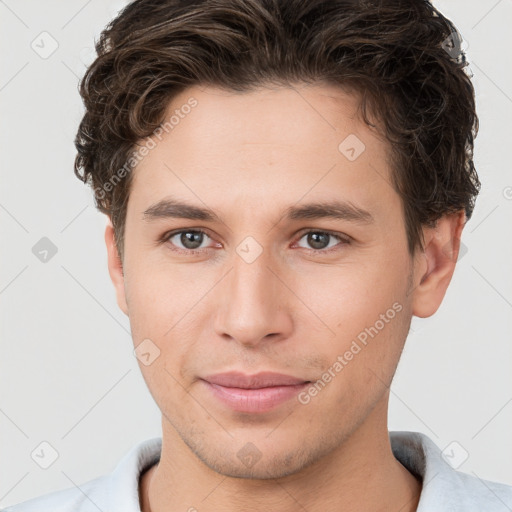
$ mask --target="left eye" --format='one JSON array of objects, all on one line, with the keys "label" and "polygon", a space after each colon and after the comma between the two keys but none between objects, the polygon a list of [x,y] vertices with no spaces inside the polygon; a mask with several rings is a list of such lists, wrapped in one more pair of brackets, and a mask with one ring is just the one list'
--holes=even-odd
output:
[{"label": "left eye", "polygon": [[336,241],[344,243],[348,243],[348,240],[340,236],[329,232],[321,231],[310,231],[305,233],[304,233],[300,240],[307,237],[307,243],[309,244],[314,248],[304,247],[304,248],[316,251],[324,252],[328,252],[332,247],[339,244],[334,244],[329,247],[329,241]]}]

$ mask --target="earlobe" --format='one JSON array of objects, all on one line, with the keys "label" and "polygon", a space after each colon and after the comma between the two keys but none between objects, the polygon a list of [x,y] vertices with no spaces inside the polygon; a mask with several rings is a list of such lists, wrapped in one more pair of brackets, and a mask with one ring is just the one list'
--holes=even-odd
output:
[{"label": "earlobe", "polygon": [[115,241],[113,226],[109,217],[107,217],[107,223],[105,231],[105,240],[107,251],[109,274],[115,289],[118,306],[128,317],[128,310],[125,291],[125,287],[123,267]]},{"label": "earlobe", "polygon": [[465,213],[462,211],[457,213],[446,215],[438,220],[435,227],[424,229],[425,246],[424,251],[416,261],[415,278],[416,285],[413,292],[412,314],[418,317],[425,318],[434,314],[440,306],[452,277],[459,253],[461,233],[465,224]]}]

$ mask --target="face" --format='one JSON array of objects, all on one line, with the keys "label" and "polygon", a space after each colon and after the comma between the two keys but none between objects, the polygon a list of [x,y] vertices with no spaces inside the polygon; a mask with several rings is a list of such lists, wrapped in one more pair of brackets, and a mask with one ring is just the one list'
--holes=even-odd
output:
[{"label": "face", "polygon": [[[173,128],[151,138],[156,142],[136,167],[127,209],[123,277],[111,260],[110,266],[120,306],[129,316],[134,342],[146,355],[139,365],[151,393],[163,414],[164,443],[174,435],[210,468],[222,474],[236,477],[277,478],[296,472],[334,451],[370,418],[377,405],[387,401],[387,391],[401,353],[415,306],[413,289],[428,266],[424,258],[414,259],[409,255],[400,197],[390,184],[390,170],[386,161],[387,144],[356,117],[357,99],[330,85],[288,87],[240,94],[212,88],[191,87],[172,100],[166,120],[178,109]],[[206,382],[212,375],[234,371],[248,375],[273,372],[296,378],[301,384],[257,391],[229,390]],[[187,209],[176,206],[177,202],[191,206]]]}]

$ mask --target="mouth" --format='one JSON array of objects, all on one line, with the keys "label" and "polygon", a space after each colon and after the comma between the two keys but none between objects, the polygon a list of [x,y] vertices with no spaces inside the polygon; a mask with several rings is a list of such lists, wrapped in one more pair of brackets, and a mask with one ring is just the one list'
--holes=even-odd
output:
[{"label": "mouth", "polygon": [[298,393],[309,385],[311,381],[287,375],[270,372],[263,372],[253,375],[249,375],[239,372],[230,372],[207,376],[201,380],[207,388],[211,395],[217,399],[221,404],[237,412],[254,413],[261,413],[270,411],[294,398]]}]

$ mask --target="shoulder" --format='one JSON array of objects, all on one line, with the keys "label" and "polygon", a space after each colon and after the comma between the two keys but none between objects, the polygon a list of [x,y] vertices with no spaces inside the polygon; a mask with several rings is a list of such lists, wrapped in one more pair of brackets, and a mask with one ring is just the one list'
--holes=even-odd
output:
[{"label": "shoulder", "polygon": [[138,490],[139,478],[144,471],[160,460],[162,439],[158,437],[144,440],[136,444],[125,454],[111,473],[100,476],[85,483],[39,496],[3,509],[0,512],[96,512],[100,511],[109,512],[140,512]]},{"label": "shoulder", "polygon": [[72,487],[42,495],[3,509],[1,512],[96,512],[105,509],[101,506],[105,505],[107,482],[108,476],[102,476],[83,484],[79,487]]},{"label": "shoulder", "polygon": [[442,450],[426,435],[418,432],[394,431],[389,433],[394,456],[411,472],[422,479],[422,490],[417,512],[449,512],[483,511],[488,512],[512,512],[512,486],[483,479],[474,473],[470,474],[457,470],[458,464],[454,464],[454,460],[462,458],[464,448],[459,443],[452,443]]},{"label": "shoulder", "polygon": [[512,486],[502,483],[491,481],[472,475],[458,471],[453,471],[454,474],[452,488],[456,491],[455,497],[459,496],[459,500],[462,495],[468,507],[470,506],[478,510],[484,510],[487,512],[506,512],[512,510]]}]

